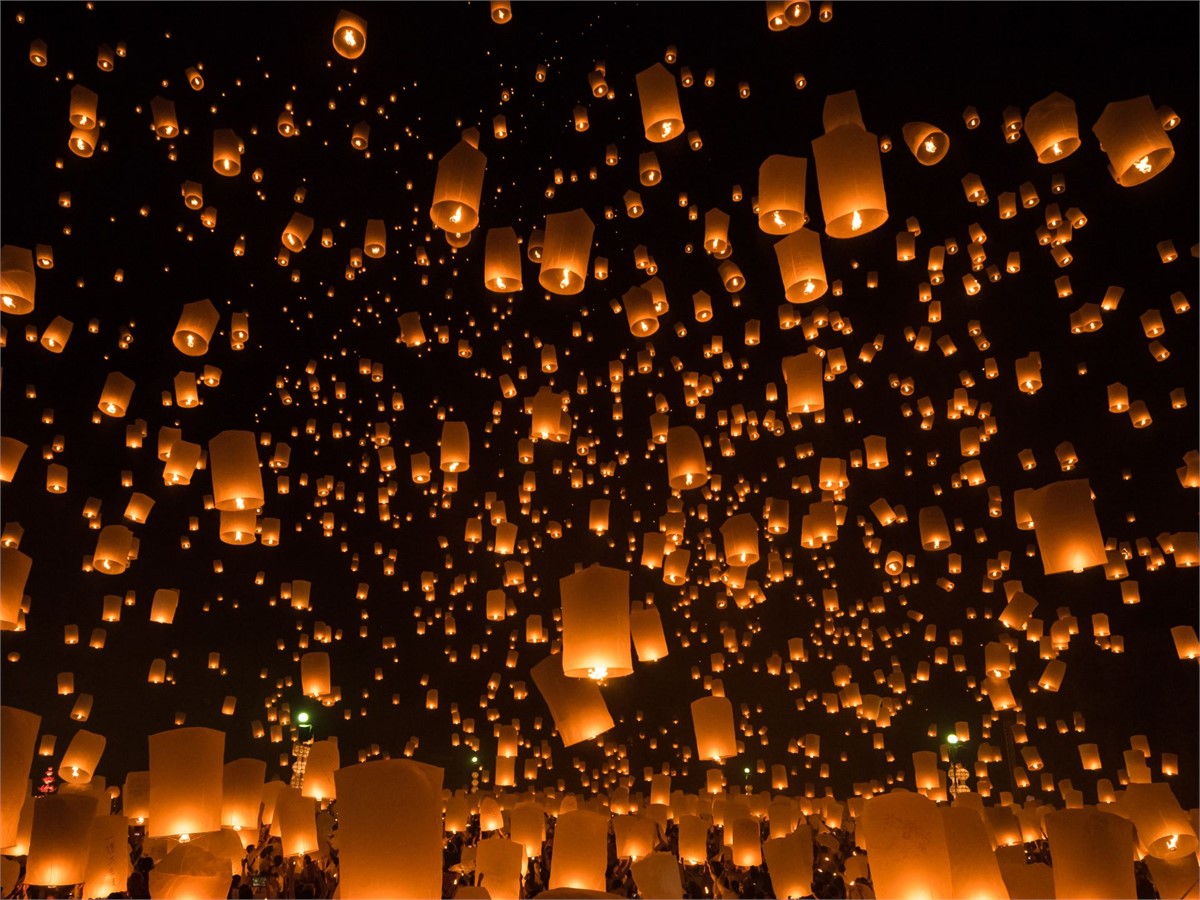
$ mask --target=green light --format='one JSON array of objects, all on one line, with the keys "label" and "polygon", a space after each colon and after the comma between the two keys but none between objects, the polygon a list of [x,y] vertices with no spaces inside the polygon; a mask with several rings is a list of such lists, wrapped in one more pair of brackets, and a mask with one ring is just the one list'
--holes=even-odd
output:
[{"label": "green light", "polygon": [[478,757],[476,756],[472,756],[470,760],[472,764],[477,764],[478,762]]},{"label": "green light", "polygon": [[956,745],[959,741],[959,737],[955,734],[950,734],[947,738],[947,742],[952,745]]},{"label": "green light", "polygon": [[306,725],[309,721],[309,714],[306,712],[301,712],[297,714],[297,722],[301,725]]},{"label": "green light", "polygon": [[743,772],[744,770],[744,774],[748,775],[752,772],[751,771],[750,767],[744,767]]}]

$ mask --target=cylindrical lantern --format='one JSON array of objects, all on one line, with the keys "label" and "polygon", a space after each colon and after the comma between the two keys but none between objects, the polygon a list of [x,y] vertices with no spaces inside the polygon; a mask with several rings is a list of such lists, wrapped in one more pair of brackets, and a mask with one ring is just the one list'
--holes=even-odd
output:
[{"label": "cylindrical lantern", "polygon": [[477,227],[487,156],[464,140],[455,145],[439,162],[430,214],[433,224],[450,234],[465,234]]},{"label": "cylindrical lantern", "polygon": [[1083,897],[1111,900],[1136,896],[1133,864],[1134,850],[1134,833],[1129,821],[1115,814],[1092,809],[1067,809],[1049,813],[1044,819],[1045,832],[1053,855],[1052,870],[1056,897]]},{"label": "cylindrical lantern", "polygon": [[1119,185],[1128,187],[1143,183],[1158,175],[1171,163],[1174,157],[1174,148],[1148,95],[1133,99],[1108,103],[1092,130],[1100,142],[1102,150],[1108,155],[1110,173]]},{"label": "cylindrical lantern", "polygon": [[582,291],[586,279],[594,226],[584,209],[577,209],[567,212],[549,214],[546,219],[545,235],[539,275],[539,284],[551,293],[559,295],[573,295]]},{"label": "cylindrical lantern", "polygon": [[224,774],[223,764],[225,733],[208,728],[186,727],[149,735],[150,791],[149,797],[150,819],[147,833],[149,837],[189,835],[220,830]]},{"label": "cylindrical lantern", "polygon": [[570,746],[584,740],[589,740],[613,727],[613,721],[598,686],[587,678],[569,678],[563,673],[562,654],[553,654],[531,668],[531,674],[549,709],[564,746]]},{"label": "cylindrical lantern", "polygon": [[562,668],[567,677],[601,679],[629,675],[633,672],[630,648],[629,590],[629,572],[596,564],[560,580],[563,627]]},{"label": "cylindrical lantern", "polygon": [[331,692],[330,658],[328,653],[322,652],[310,652],[300,656],[301,683],[303,692],[306,696],[317,698],[327,695]]},{"label": "cylindrical lantern", "polygon": [[105,574],[116,575],[125,571],[129,563],[133,548],[134,534],[127,527],[119,525],[108,525],[101,530],[97,540],[97,544],[93,559],[95,571]]},{"label": "cylindrical lantern", "polygon": [[648,607],[631,611],[630,624],[632,638],[639,662],[655,661],[669,655],[660,615],[657,607]]},{"label": "cylindrical lantern", "polygon": [[674,490],[684,490],[702,487],[708,480],[708,472],[702,443],[696,431],[689,426],[676,426],[669,428],[666,453],[669,485]]},{"label": "cylindrical lantern", "polygon": [[61,793],[42,798],[35,805],[25,877],[25,883],[32,885],[73,885],[85,881],[90,835],[96,816],[97,798],[89,795]]},{"label": "cylindrical lantern", "polygon": [[819,234],[800,227],[775,244],[775,251],[786,298],[789,302],[802,304],[815,301],[826,293],[828,286],[821,252]]},{"label": "cylindrical lantern", "polygon": [[826,132],[811,143],[816,166],[822,210],[826,224],[825,232],[832,237],[847,238],[865,234],[881,226],[888,218],[886,196],[882,174],[877,136],[865,131],[853,91],[827,97],[823,116]]},{"label": "cylindrical lantern", "polygon": [[952,897],[951,864],[943,822],[936,803],[922,796],[904,791],[895,791],[872,797],[864,805],[856,830],[856,842],[867,850],[875,896],[895,898]]},{"label": "cylindrical lantern", "polygon": [[336,799],[335,774],[340,766],[340,757],[336,739],[330,739],[313,742],[310,746],[301,795],[321,801]]},{"label": "cylindrical lantern", "polygon": [[1078,572],[1093,566],[1103,566],[1107,560],[1103,540],[1092,499],[1088,479],[1075,479],[1051,484],[1033,493],[1029,500],[1039,550],[1046,575],[1071,571]]},{"label": "cylindrical lantern", "polygon": [[515,230],[510,227],[488,229],[485,244],[484,283],[488,290],[496,292],[517,292],[523,289],[520,261],[519,243]]},{"label": "cylindrical lantern", "polygon": [[238,175],[241,169],[241,155],[243,151],[241,140],[232,129],[214,129],[213,142],[213,153],[212,158],[214,170],[220,175],[231,177]]},{"label": "cylindrical lantern", "polygon": [[733,714],[731,702],[726,697],[706,696],[692,702],[691,707],[693,722],[697,743],[697,753],[700,758],[707,760],[719,760],[737,755],[737,745],[733,722]]},{"label": "cylindrical lantern", "polygon": [[1078,123],[1074,101],[1057,91],[1031,106],[1024,120],[1024,130],[1035,151],[1039,163],[1048,164],[1065,158],[1075,152],[1081,144],[1078,135]]},{"label": "cylindrical lantern", "polygon": [[107,740],[101,735],[80,729],[72,739],[59,766],[59,777],[73,784],[88,784],[92,781]]},{"label": "cylindrical lantern", "polygon": [[648,337],[656,333],[659,327],[659,321],[655,311],[653,299],[649,292],[641,287],[633,286],[622,296],[622,304],[624,308],[631,333],[636,337]]},{"label": "cylindrical lantern", "polygon": [[[222,827],[233,828],[236,832],[247,828],[252,834],[258,823],[266,770],[266,762],[251,758],[241,758],[225,764],[223,771],[223,784],[221,822]],[[128,780],[125,801],[126,814],[129,815]]]},{"label": "cylindrical lantern", "polygon": [[636,80],[645,136],[651,143],[661,143],[683,135],[685,126],[680,105],[678,91],[674,76],[659,62],[636,74]]},{"label": "cylindrical lantern", "polygon": [[15,315],[24,315],[32,312],[35,305],[36,268],[33,254],[30,250],[12,245],[3,245],[0,249],[0,305],[4,312]]},{"label": "cylindrical lantern", "polygon": [[[41,719],[40,715],[4,705],[0,710],[0,849],[12,847],[16,843],[21,812],[29,794],[28,780],[34,756]],[[7,555],[3,562],[6,567],[8,563]]]},{"label": "cylindrical lantern", "polygon": [[367,22],[360,17],[345,10],[340,10],[336,19],[332,35],[332,41],[335,51],[345,59],[356,59],[364,53],[367,37]]},{"label": "cylindrical lantern", "polygon": [[925,550],[932,551],[944,550],[950,546],[951,542],[950,532],[945,515],[941,507],[923,507],[919,512],[919,528],[922,546]]},{"label": "cylindrical lantern", "polygon": [[[15,630],[20,620],[25,587],[32,565],[32,558],[15,548],[3,547],[0,551],[0,630],[7,631]],[[23,777],[28,777],[28,771]]]},{"label": "cylindrical lantern", "polygon": [[814,353],[805,353],[799,355],[784,357],[782,361],[782,369],[787,391],[788,413],[800,413],[824,410],[824,369],[823,360]]},{"label": "cylindrical lantern", "polygon": [[201,356],[206,353],[219,319],[219,313],[209,299],[184,304],[173,337],[173,344],[180,352],[190,356]]},{"label": "cylindrical lantern", "polygon": [[769,157],[760,165],[758,187],[759,210],[758,215],[759,227],[763,232],[776,235],[794,233],[805,224],[805,194],[807,170],[807,159],[776,154]]},{"label": "cylindrical lantern", "polygon": [[129,406],[135,385],[134,381],[120,372],[110,372],[106,378],[98,404],[100,411],[106,415],[113,417],[123,417]]},{"label": "cylindrical lantern", "polygon": [[559,814],[555,828],[554,851],[550,875],[549,889],[571,888],[583,891],[604,892],[606,884],[608,818],[594,812],[578,809]]},{"label": "cylindrical lantern", "polygon": [[728,519],[721,527],[721,533],[724,542],[726,565],[748,567],[753,565],[759,561],[758,524],[751,514],[739,514]]},{"label": "cylindrical lantern", "polygon": [[1136,828],[1138,840],[1148,855],[1166,860],[1180,860],[1193,855],[1197,848],[1197,837],[1195,828],[1167,782],[1130,783],[1118,803],[1116,811],[1131,820]]},{"label": "cylindrical lantern", "polygon": [[933,125],[923,122],[911,122],[904,125],[902,131],[905,142],[917,161],[926,166],[934,165],[943,159],[949,148],[949,137],[940,129]]}]

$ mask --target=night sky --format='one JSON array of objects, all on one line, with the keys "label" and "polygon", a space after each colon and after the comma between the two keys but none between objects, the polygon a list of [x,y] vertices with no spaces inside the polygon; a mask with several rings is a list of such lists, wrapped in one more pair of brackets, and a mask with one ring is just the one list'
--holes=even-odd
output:
[{"label": "night sky", "polygon": [[[1159,537],[1196,531],[1196,494],[1175,474],[1197,445],[1197,7],[1193,4],[833,4],[833,19],[771,33],[763,3],[515,4],[511,23],[494,24],[486,4],[361,4],[368,46],[355,62],[333,53],[334,4],[5,4],[2,69],[4,245],[53,248],[53,268],[38,268],[35,310],[4,317],[2,434],[29,445],[3,495],[2,521],[33,561],[23,631],[3,633],[3,704],[37,712],[58,747],[34,766],[56,765],[78,726],[108,737],[99,773],[115,784],[148,764],[146,737],[176,722],[225,730],[227,759],[254,755],[275,775],[291,743],[253,738],[252,723],[309,710],[318,737],[337,736],[344,766],[372,748],[445,766],[451,788],[495,762],[493,723],[520,720],[521,759],[542,758],[537,784],[604,789],[623,756],[640,789],[643,767],[668,768],[692,791],[704,783],[688,705],[721,678],[745,751],[724,765],[730,786],[771,787],[757,763],[788,765],[794,792],[912,779],[912,751],[935,750],[959,720],[970,723],[969,764],[981,742],[1004,743],[980,684],[1010,579],[1038,600],[1035,619],[1078,618],[1060,691],[1035,690],[1046,661],[1019,632],[1010,682],[1026,731],[1052,773],[1095,799],[1098,778],[1116,782],[1131,735],[1147,735],[1156,780],[1164,753],[1177,755],[1180,774],[1169,779],[1185,808],[1197,805],[1197,667],[1178,658],[1169,629],[1197,623],[1197,577],[1160,550]],[[525,642],[527,615],[554,627],[560,578],[594,562],[631,571],[631,599],[659,608],[671,654],[601,686],[616,725],[599,739],[564,748],[528,671],[552,646]],[[826,236],[812,151],[827,96],[855,89],[867,131],[894,143],[881,157],[889,219],[870,234],[844,240]],[[773,153],[808,158],[806,205],[833,291],[794,316],[842,319],[812,335],[779,326],[783,291],[773,246],[752,210],[760,163]],[[208,470],[167,488],[155,447],[164,426],[202,446],[226,428],[258,434],[267,516],[282,521],[281,546],[222,544]],[[1045,576],[1033,532],[1016,529],[1013,491],[1087,478],[1108,548],[1127,548],[1141,603],[1129,606],[1103,568]],[[641,565],[643,534],[656,530],[671,498],[663,445],[649,444],[657,394],[669,404],[670,424],[695,427],[722,487],[683,494],[691,569],[682,588]],[[1180,113],[1171,166],[1142,185],[1117,186],[1091,128],[1108,103],[1145,96]],[[429,218],[438,162],[473,127],[487,160],[479,224],[466,248],[454,250]],[[524,250],[548,214],[582,208],[596,226],[585,289],[573,297],[546,294]],[[721,523],[738,512],[762,517],[766,497],[790,501],[790,531],[760,536],[759,599],[740,609],[721,581]],[[888,468],[850,468],[839,538],[818,551],[799,546],[821,458],[849,458],[870,434],[887,437]],[[1006,143],[1002,121],[1058,90],[1075,101],[1081,147],[1059,163],[1040,165],[1027,138]],[[678,89],[688,137],[651,145],[644,136],[635,77],[671,48],[696,81]],[[826,411],[788,422],[781,359],[815,346],[843,350],[849,368],[825,385]],[[652,256],[671,305],[650,340],[636,339],[614,301],[649,277],[634,265],[639,245]],[[531,465],[517,459],[530,422],[522,403],[544,386],[569,394],[570,442],[538,441]],[[99,533],[82,513],[90,497],[100,501],[99,525],[127,524],[139,540],[137,559],[119,576],[84,571]],[[522,239],[524,290],[497,294],[483,287],[485,231],[510,226]],[[983,418],[948,419],[948,404],[963,387],[997,427],[980,454],[986,484],[961,482],[960,432]],[[842,664],[862,690],[896,703],[887,729],[822,705]],[[186,357],[171,344],[183,304],[209,298],[221,315],[207,355]],[[100,142],[90,159],[70,152],[69,93],[78,84],[99,94]],[[703,245],[705,212],[722,209],[745,288],[728,293]],[[441,418],[469,423],[471,467],[446,494],[437,467]],[[325,707],[300,695],[302,643],[330,653],[340,701]],[[1061,269],[1036,237],[1051,202],[1086,215]],[[943,507],[963,569],[948,575],[948,553],[921,550],[917,510]],[[908,121],[932,122],[950,137],[949,153],[936,166],[920,166],[901,138]],[[510,559],[525,564],[525,587],[505,589],[516,613],[489,623],[483,601]],[[929,249],[951,239],[937,322],[919,296]],[[196,409],[167,405],[178,374],[209,366],[222,370]],[[971,298],[963,290],[974,223],[1000,276]],[[94,418],[105,377],[116,370],[137,382],[126,416]],[[241,174],[224,178],[212,168],[213,131],[226,127],[244,141]],[[1125,292],[1095,333],[1071,334],[1070,315],[1113,287]],[[497,556],[484,504],[494,495],[518,529],[517,553]],[[1106,387],[1119,381],[1151,411],[1149,428],[1108,410]],[[796,636],[806,642],[797,691],[765,667]],[[280,234],[297,210],[316,222],[306,248],[279,264]],[[386,222],[387,254],[349,269],[369,218]],[[154,96],[173,100],[182,135],[156,138],[149,111]],[[1017,390],[1016,359],[1041,353],[1043,387],[1033,396]],[[173,625],[149,622],[151,598],[160,587],[182,592]],[[1001,221],[1000,196],[1030,182],[1040,203]],[[1160,310],[1169,359],[1154,359],[1139,316]],[[703,418],[683,400],[686,373],[712,378]],[[36,342],[57,315],[75,324],[61,355]],[[398,469],[384,474],[370,436],[387,422]],[[312,582],[311,610],[292,610],[280,587],[301,578]],[[418,311],[428,342],[403,347],[397,317]],[[215,228],[182,201],[182,182],[200,182]],[[146,524],[121,517],[134,490],[156,500]],[[895,237],[918,219],[915,261],[897,262]],[[612,500],[608,533],[588,531],[589,502]],[[909,521],[881,528],[868,507],[882,496]],[[412,483],[409,456],[426,452],[435,466],[432,484]],[[639,185],[638,156],[656,152],[662,183]],[[1125,652],[1092,635],[1094,613],[1105,613]],[[913,556],[902,582],[880,568],[891,550]],[[1077,744],[1098,743],[1104,769],[1083,771]],[[231,315],[250,314],[245,349],[231,348]],[[808,732],[822,735],[819,760],[788,750]],[[586,77],[602,61],[611,96],[593,98]],[[969,203],[960,179],[979,175],[990,202]],[[68,467],[65,493],[45,490],[49,463]],[[965,660],[915,677],[941,647]],[[126,598],[119,623],[100,621],[106,594]],[[86,724],[68,717],[80,692],[96,697]],[[122,47],[111,73],[97,68],[97,46]],[[148,684],[151,660],[166,659],[172,684]],[[692,295],[711,295],[713,319],[696,322]],[[483,544],[464,542],[467,520],[484,515]],[[1062,472],[1054,448],[1071,442],[1079,465]],[[789,574],[770,582],[767,552],[778,551]],[[1006,765],[990,764],[994,791],[1011,789]],[[760,422],[756,434],[731,422],[736,405]],[[626,191],[640,192],[646,214],[626,216]],[[932,339],[923,353],[904,334],[926,325]],[[146,423],[142,448],[127,447],[127,425]],[[452,722],[451,703],[476,724],[473,738]],[[57,673],[74,672],[75,695],[56,694]],[[558,372],[541,372],[542,346],[556,348]],[[299,133],[284,138],[275,123],[288,108]],[[291,448],[287,468],[267,469],[281,442]],[[358,122],[371,126],[366,150],[350,146]],[[1030,795],[1062,801],[1032,772]],[[29,62],[33,40],[46,41],[48,65]],[[904,694],[879,681],[896,668],[905,675]],[[987,569],[1006,550],[1012,565],[995,580]],[[383,365],[380,382],[359,373],[362,359]],[[1156,246],[1169,239],[1179,259],[1164,265]],[[617,395],[608,376],[614,359],[626,373]],[[537,482],[527,506],[518,495],[528,471]],[[1001,492],[1002,515],[988,516],[990,488]],[[576,132],[571,111],[582,105],[591,127]],[[983,351],[968,331],[975,320],[991,344]],[[745,344],[749,321],[761,322],[761,342]],[[501,397],[502,374],[517,383],[517,397]],[[508,137],[493,136],[494,116],[506,116]],[[825,612],[825,589],[837,589],[838,610]],[[710,655],[724,651],[725,671],[713,676]],[[313,641],[323,622],[336,639]]]}]

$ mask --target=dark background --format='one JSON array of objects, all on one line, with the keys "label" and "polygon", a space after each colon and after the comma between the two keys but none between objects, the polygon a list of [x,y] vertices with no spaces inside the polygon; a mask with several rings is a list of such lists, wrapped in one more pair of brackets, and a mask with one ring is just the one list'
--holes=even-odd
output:
[{"label": "dark background", "polygon": [[[986,561],[1006,549],[1047,630],[1062,606],[1080,619],[1060,693],[1028,692],[1046,664],[1022,638],[1011,683],[1048,770],[1094,797],[1096,777],[1115,779],[1131,734],[1147,734],[1157,778],[1161,752],[1178,753],[1181,774],[1171,780],[1184,806],[1197,805],[1197,668],[1176,658],[1169,627],[1198,622],[1194,573],[1129,560],[1143,602],[1127,607],[1101,570],[1047,577],[1012,520],[1012,491],[1074,476],[1090,479],[1104,536],[1119,542],[1196,529],[1195,496],[1174,475],[1196,443],[1196,312],[1172,313],[1172,292],[1196,299],[1196,6],[1187,4],[835,4],[833,22],[769,33],[762,4],[517,4],[510,25],[491,24],[486,3],[356,6],[370,22],[366,54],[354,63],[333,55],[329,39],[338,7],[324,4],[44,4],[3,7],[3,242],[53,245],[56,267],[39,271],[36,311],[4,322],[3,433],[30,444],[15,480],[3,490],[3,520],[24,526],[21,549],[34,558],[26,632],[4,634],[3,703],[39,712],[61,755],[76,728],[54,673],[74,671],[76,689],[97,697],[88,727],[109,738],[100,770],[112,783],[147,765],[146,735],[171,727],[175,716],[227,731],[226,758],[253,754],[275,765],[288,746],[250,738],[271,703],[312,711],[318,737],[337,735],[345,765],[373,743],[396,755],[418,737],[417,758],[445,766],[450,787],[468,782],[471,751],[451,745],[450,703],[476,719],[480,765],[490,768],[495,745],[479,701],[493,672],[504,682],[491,706],[553,752],[546,784],[614,764],[622,747],[632,775],[667,764],[693,790],[707,767],[681,764],[679,747],[695,745],[688,706],[727,625],[749,639],[740,658],[726,653],[725,692],[768,737],[725,766],[732,786],[759,760],[790,765],[794,790],[890,779],[963,719],[976,747],[992,705],[977,689],[1004,592],[981,593]],[[807,346],[801,331],[777,328],[782,293],[772,245],[749,208],[760,162],[773,152],[809,157],[807,205],[815,229],[823,223],[811,153],[826,95],[856,89],[867,129],[897,143],[882,159],[890,218],[877,232],[845,242],[821,236],[826,271],[846,289],[820,303],[853,321],[852,335],[823,329],[816,344],[844,348],[851,372],[826,385],[826,419],[780,437],[735,438],[736,457],[720,458],[718,412],[739,403],[764,415],[767,382],[783,387],[779,359]],[[654,593],[672,655],[602,689],[617,725],[599,741],[562,749],[528,671],[549,649],[524,643],[525,615],[551,622],[561,576],[593,561],[631,569],[633,599]],[[266,514],[284,521],[282,547],[221,545],[206,471],[185,488],[164,489],[154,443],[164,424],[202,445],[224,428],[262,430],[291,445],[291,494],[278,496],[265,467]],[[596,224],[593,256],[607,256],[612,274],[575,297],[545,298],[527,261],[524,292],[508,298],[482,289],[483,229],[511,224],[523,238],[550,213],[584,207]],[[708,525],[688,515],[695,599],[638,565],[642,533],[653,529],[669,498],[662,447],[645,450],[656,392],[670,399],[672,424],[692,424],[714,443],[707,456],[725,491],[686,504],[707,503]],[[795,578],[768,586],[764,562],[750,573],[766,587],[766,603],[737,611],[697,557],[730,512],[760,513],[765,496],[791,499],[791,532],[771,543],[791,558]],[[1117,187],[1090,128],[1107,103],[1145,95],[1180,112],[1173,166],[1143,186]],[[473,125],[488,159],[479,230],[468,248],[453,253],[427,218],[438,160]],[[789,494],[791,478],[816,475],[821,456],[847,456],[870,433],[888,436],[888,469],[852,469],[840,539],[818,554],[799,548],[800,517],[820,494]],[[653,340],[655,373],[625,378],[622,422],[613,423],[607,363],[644,349],[608,304],[645,277],[631,265],[637,244],[653,253],[672,304]],[[538,525],[519,513],[516,444],[529,427],[519,399],[500,401],[497,377],[528,366],[521,398],[545,384],[571,393],[572,444],[536,446]],[[687,131],[700,130],[704,149],[644,141],[634,78],[672,43],[698,83],[680,93]],[[461,539],[491,491],[531,545],[516,618],[486,624],[482,598],[499,583],[504,559]],[[130,570],[116,578],[80,571],[97,537],[80,514],[87,497],[101,498],[104,525],[123,522],[122,470],[157,500]],[[1028,142],[1004,143],[1001,110],[1029,106],[1057,89],[1076,101],[1083,147],[1056,166],[1039,166]],[[820,706],[835,664],[849,665],[865,694],[896,661],[909,681],[881,752],[849,710],[829,717]],[[970,397],[991,405],[999,430],[981,455],[988,486],[953,489],[962,426],[944,413],[964,369],[977,380]],[[409,453],[437,454],[438,413],[471,423],[472,461],[449,505],[408,478]],[[959,354],[915,353],[902,332],[926,324],[917,293],[929,247],[953,236],[961,248],[934,294]],[[329,649],[343,702],[326,709],[300,698],[296,640],[319,620],[344,633]],[[888,549],[915,554],[919,584],[887,587],[854,522],[878,496],[907,507],[910,523],[874,530]],[[938,589],[946,554],[921,551],[916,511],[936,502],[966,526],[950,548],[965,559],[953,593]],[[736,307],[700,246],[705,210],[729,212],[734,258],[748,278]],[[169,342],[182,304],[208,296],[221,311],[220,331],[204,359],[182,357]],[[83,160],[68,152],[67,95],[75,82],[99,92],[104,149]],[[1023,269],[967,299],[961,288],[971,222],[986,228],[988,264],[1019,250]],[[1033,236],[1051,200],[1089,217],[1070,245],[1075,263],[1059,271]],[[871,653],[822,636],[821,588],[834,586],[842,599],[837,629],[888,628],[894,639]],[[390,523],[379,523],[374,498],[386,480],[366,439],[374,421],[389,421],[398,462]],[[194,411],[161,406],[176,372],[218,365],[223,380]],[[916,119],[941,125],[952,144],[939,166],[919,167],[902,143],[901,126]],[[126,419],[90,421],[105,376],[118,369],[138,381]],[[810,646],[798,693],[765,673],[764,659],[798,635]],[[348,282],[343,274],[368,218],[386,219],[389,251]],[[685,406],[672,360],[721,379],[700,423]],[[246,144],[241,176],[223,179],[211,169],[212,129],[232,127]],[[1099,303],[1110,284],[1126,292],[1099,332],[1072,337],[1067,318],[1083,302]],[[317,220],[307,249],[284,268],[274,262],[281,231],[296,208]],[[1107,410],[1105,386],[1117,380],[1148,404],[1155,423],[1142,431]],[[63,496],[46,493],[41,449],[62,434],[71,487]],[[67,351],[56,357],[23,337],[60,314],[76,323]],[[154,95],[174,99],[183,136],[157,141],[148,122]],[[967,672],[935,665],[928,684],[912,677],[961,628]],[[1045,387],[1033,397],[1017,392],[1013,361],[1040,351]],[[1043,203],[1002,223],[997,198],[1031,180]],[[1161,309],[1171,359],[1153,361],[1137,316]],[[212,232],[181,201],[181,182],[199,180],[219,219]],[[396,316],[419,310],[430,342],[418,350],[399,346]],[[173,627],[147,622],[155,589],[183,590]],[[311,613],[272,603],[283,581],[313,581]],[[920,219],[917,262],[897,264],[893,239],[910,215]],[[1103,611],[1127,648],[1120,656],[1094,645],[1089,617]],[[586,532],[588,501],[612,498],[610,537]],[[787,744],[819,732],[829,780]],[[229,349],[229,313],[249,310],[252,340],[242,352]],[[637,154],[655,149],[664,179],[652,189],[637,185]],[[136,592],[120,623],[99,622],[103,595]],[[585,76],[604,60],[614,100],[591,99]],[[938,413],[929,432],[899,410],[927,395]],[[978,209],[964,199],[960,178],[980,174],[992,201]],[[109,74],[95,67],[98,43],[129,47]],[[1082,772],[1077,743],[1099,743],[1105,770]],[[125,449],[125,425],[141,417],[149,426],[143,450]],[[175,684],[147,685],[150,660],[167,657]],[[694,322],[690,295],[712,294],[714,321]],[[1072,441],[1081,466],[1060,474],[1053,448]],[[718,334],[736,366],[729,371],[701,351]],[[274,122],[289,101],[301,134],[285,141]],[[558,375],[538,372],[540,342],[557,346]],[[344,501],[314,496],[322,475],[344,482]],[[40,36],[50,48],[47,68],[28,63],[28,42]],[[369,155],[349,147],[357,121],[371,123]],[[630,221],[620,198],[639,189],[647,214]],[[988,519],[986,489],[1001,486],[1005,516]],[[382,384],[358,375],[359,358],[384,362]],[[743,347],[744,320],[762,320],[762,344]],[[966,331],[978,319],[993,346],[981,354]],[[1171,238],[1182,258],[1163,266],[1154,245]],[[545,197],[555,167],[580,176]],[[880,333],[885,347],[868,366],[856,357]],[[182,72],[201,63],[206,87],[192,92]],[[592,128],[575,134],[570,111],[586,105]],[[573,524],[558,541],[540,537],[549,520]],[[891,373],[917,383],[909,399],[888,386]],[[701,215],[691,223],[675,199],[684,190]],[[1075,295],[1058,300],[1052,281],[1065,272]],[[574,453],[579,436],[592,439],[596,464]],[[434,599],[421,597],[423,571],[438,573]],[[494,140],[490,120],[506,114],[510,137]],[[757,491],[739,506],[732,487],[742,478]],[[1032,448],[1039,467],[1023,473],[1016,452]],[[313,359],[321,392],[310,394],[303,368]],[[967,132],[961,112],[970,103],[984,121]],[[108,632],[104,651],[86,646],[95,626]],[[1171,410],[1168,392],[1186,389],[1188,408]],[[1058,734],[1078,710],[1087,732]],[[441,709],[424,710],[426,687],[440,690]],[[399,554],[390,578],[375,546]],[[65,624],[80,626],[79,646],[62,644]],[[1001,377],[983,380],[984,357],[995,357]],[[990,766],[996,789],[1010,787],[1003,765]],[[335,537],[320,534],[325,511],[337,517]],[[604,166],[606,144],[618,144],[620,165]],[[882,594],[886,613],[854,611]],[[239,697],[234,717],[219,714],[225,695]],[[206,669],[209,652],[220,651],[224,673]],[[513,701],[512,681],[525,681],[530,698]],[[1066,177],[1066,194],[1050,195],[1054,173]],[[572,491],[572,467],[595,481]],[[444,614],[455,615],[457,637],[443,636]],[[472,359],[455,356],[459,338],[471,340]],[[281,404],[276,379],[283,379],[295,404]],[[414,265],[415,248],[426,247],[432,266]],[[335,247],[318,246],[323,227],[333,228]],[[503,668],[511,638],[520,663]]]}]

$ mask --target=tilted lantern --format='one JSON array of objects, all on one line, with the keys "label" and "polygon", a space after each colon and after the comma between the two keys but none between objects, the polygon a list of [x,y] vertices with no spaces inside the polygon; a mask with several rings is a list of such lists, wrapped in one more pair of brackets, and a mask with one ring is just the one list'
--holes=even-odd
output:
[{"label": "tilted lantern", "polygon": [[1109,171],[1118,184],[1125,187],[1135,186],[1153,178],[1169,166],[1175,155],[1172,143],[1149,97],[1144,96],[1130,100],[1109,103],[1092,129],[1109,159]]},{"label": "tilted lantern", "polygon": [[434,225],[450,234],[463,234],[471,231],[478,226],[480,204],[486,167],[486,155],[464,140],[455,145],[448,153],[439,160],[430,215]]},{"label": "tilted lantern", "polygon": [[802,304],[814,301],[826,294],[828,288],[818,233],[800,227],[774,245],[785,296],[789,302]]},{"label": "tilted lantern", "polygon": [[206,353],[219,319],[219,313],[209,299],[184,304],[173,337],[173,345],[181,352],[189,356],[201,356]]},{"label": "tilted lantern", "polygon": [[554,719],[554,724],[564,745],[568,747],[585,740],[589,740],[613,727],[613,721],[599,688],[594,681],[586,678],[569,678],[564,674],[561,654],[553,654],[531,668],[531,675]]},{"label": "tilted lantern", "polygon": [[760,229],[765,233],[777,235],[793,233],[803,227],[805,220],[805,196],[807,169],[807,159],[776,154],[768,157],[760,166],[758,185],[759,210],[758,219]]},{"label": "tilted lantern", "polygon": [[677,426],[669,428],[666,453],[669,485],[674,490],[687,490],[702,487],[709,479],[703,446],[697,432],[689,426]]},{"label": "tilted lantern", "polygon": [[1078,123],[1074,101],[1059,92],[1055,92],[1031,106],[1024,119],[1024,129],[1040,163],[1049,164],[1065,158],[1079,149]]},{"label": "tilted lantern", "polygon": [[1090,567],[1105,565],[1107,560],[1103,540],[1092,499],[1090,486],[1087,479],[1077,479],[1053,483],[1032,493],[1029,502],[1039,549],[1046,575],[1071,571],[1078,572]]},{"label": "tilted lantern", "polygon": [[905,143],[919,163],[926,166],[933,166],[944,158],[949,148],[949,136],[935,126],[924,122],[911,122],[904,125],[902,130]]},{"label": "tilted lantern", "polygon": [[4,312],[15,315],[24,315],[33,311],[35,303],[36,268],[32,251],[12,245],[3,245],[0,249],[0,307]]},{"label": "tilted lantern", "polygon": [[661,143],[683,135],[685,126],[680,105],[678,91],[674,76],[659,62],[636,74],[636,81],[646,139],[653,143]]},{"label": "tilted lantern", "polygon": [[336,19],[332,35],[332,41],[335,51],[345,59],[356,59],[361,56],[365,49],[367,37],[367,22],[360,17],[345,10],[340,10]]}]

